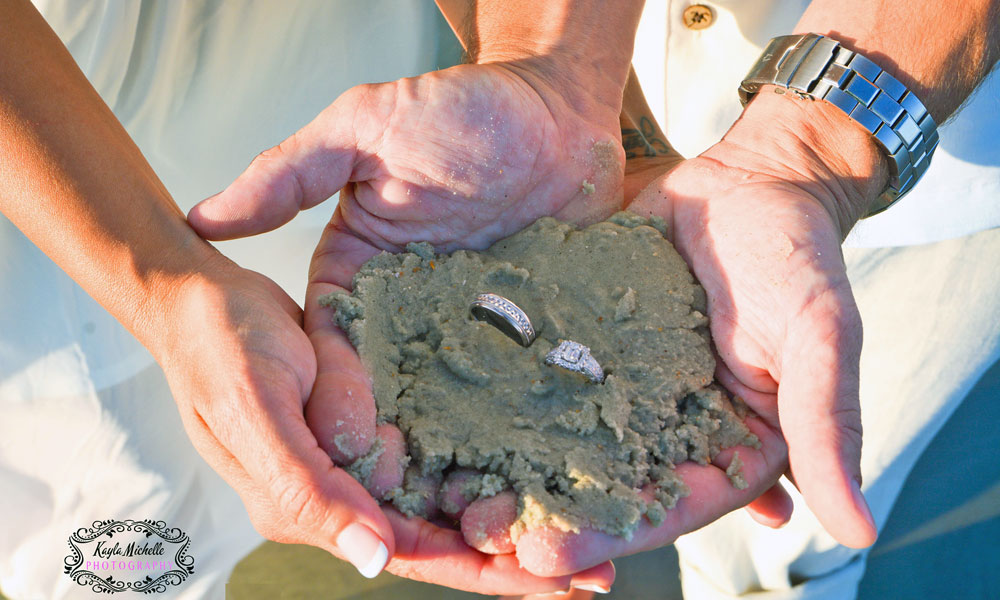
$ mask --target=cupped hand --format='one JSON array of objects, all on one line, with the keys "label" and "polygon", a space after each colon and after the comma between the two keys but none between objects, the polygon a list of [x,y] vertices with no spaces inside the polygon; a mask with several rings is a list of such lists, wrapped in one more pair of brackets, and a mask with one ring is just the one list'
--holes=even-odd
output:
[{"label": "cupped hand", "polygon": [[[430,241],[440,252],[461,248],[483,248],[546,215],[583,224],[600,220],[621,209],[624,155],[618,130],[619,108],[570,103],[543,77],[516,62],[484,65],[466,65],[395,82],[351,88],[311,123],[278,146],[259,155],[242,175],[223,192],[197,205],[189,215],[189,222],[204,238],[217,240],[251,235],[273,229],[341,190],[340,201],[317,246],[310,269],[303,325],[315,357],[315,378],[301,391],[309,397],[304,409],[310,432],[308,444],[317,443],[324,453],[326,468],[339,479],[347,475],[332,465],[344,466],[367,453],[378,438],[382,448],[366,487],[377,498],[403,481],[401,457],[406,450],[401,433],[393,425],[376,426],[371,384],[353,348],[318,301],[319,296],[348,287],[361,264],[382,250],[399,251],[410,241]],[[484,593],[529,593],[565,590],[572,584],[608,588],[615,575],[610,563],[595,562],[587,572],[540,577],[522,568],[514,556],[485,554],[468,548],[461,533],[418,519],[406,519],[388,507],[384,510],[396,532],[389,570],[416,579]],[[310,363],[304,338],[296,338],[299,369]]]},{"label": "cupped hand", "polygon": [[302,410],[318,374],[315,352],[302,328],[302,310],[273,281],[248,270],[243,270],[217,253],[179,287],[169,310],[169,321],[175,324],[153,351],[164,370],[188,435],[203,458],[239,493],[257,530],[272,540],[315,545],[351,562],[363,572],[379,571],[395,545],[390,522],[364,488],[348,474],[334,467],[306,424]]},{"label": "cupped hand", "polygon": [[[884,181],[880,155],[862,131],[830,107],[772,96],[756,100],[724,139],[704,153],[677,166],[663,160],[664,173],[635,197],[626,208],[641,215],[657,215],[667,220],[669,236],[707,292],[711,330],[719,358],[716,378],[754,410],[747,424],[762,441],[761,450],[739,449],[749,487],[741,492],[732,488],[722,473],[731,453],[722,452],[711,467],[683,464],[677,468],[693,492],[679,501],[660,528],[644,523],[631,541],[592,532],[572,535],[546,528],[528,533],[516,543],[520,562],[537,574],[556,574],[672,542],[676,537],[747,503],[751,515],[765,525],[778,526],[790,517],[791,503],[777,479],[785,469],[824,528],[841,544],[860,548],[873,544],[877,531],[860,489],[861,425],[858,386],[862,328],[839,245],[862,209]],[[790,118],[814,124],[793,134],[792,128],[775,130],[774,123]],[[656,166],[646,161],[644,178]]]},{"label": "cupped hand", "polygon": [[273,229],[292,219],[298,211],[315,206],[341,190],[338,214],[332,223],[374,249],[398,251],[409,241],[426,240],[441,250],[485,247],[543,216],[588,223],[600,220],[621,206],[624,154],[620,141],[617,107],[583,107],[567,102],[546,80],[514,62],[462,66],[388,83],[361,85],[347,91],[308,125],[277,146],[260,154],[243,174],[223,192],[195,206],[188,221],[207,239],[219,240],[247,236]]},{"label": "cupped hand", "polygon": [[[720,357],[719,380],[743,399],[787,444],[790,477],[823,527],[840,543],[857,548],[873,544],[877,531],[860,489],[861,424],[859,394],[859,367],[863,325],[849,283],[840,245],[845,235],[885,182],[884,159],[868,135],[835,107],[762,92],[722,141],[698,157],[688,161],[644,190],[628,208],[636,212],[660,214],[668,221],[673,241],[707,291],[712,336]],[[774,128],[776,119],[801,123],[801,128]],[[765,518],[773,494],[755,506]]]}]

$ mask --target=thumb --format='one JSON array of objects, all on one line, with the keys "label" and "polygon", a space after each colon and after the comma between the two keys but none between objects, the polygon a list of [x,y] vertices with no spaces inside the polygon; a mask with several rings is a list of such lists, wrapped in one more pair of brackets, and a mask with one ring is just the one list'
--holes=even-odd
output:
[{"label": "thumb", "polygon": [[860,317],[849,290],[840,289],[818,295],[789,327],[782,359],[781,377],[778,393],[779,417],[782,431],[788,443],[790,467],[796,484],[807,504],[823,526],[835,539],[846,546],[861,548],[874,544],[877,532],[871,513],[860,491],[861,421],[859,397],[859,366],[862,334]]},{"label": "thumb", "polygon": [[192,208],[188,216],[189,223],[201,237],[211,240],[224,240],[250,236],[273,230],[289,221],[301,210],[313,207],[335,194],[349,181],[355,162],[357,142],[349,119],[337,117],[348,114],[335,103],[316,119],[278,145],[259,154],[242,174],[223,191],[201,202]]}]

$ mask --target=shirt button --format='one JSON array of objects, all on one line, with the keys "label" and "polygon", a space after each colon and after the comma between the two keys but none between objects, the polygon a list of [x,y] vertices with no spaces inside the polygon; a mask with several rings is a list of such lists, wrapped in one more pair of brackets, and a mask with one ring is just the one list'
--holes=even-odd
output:
[{"label": "shirt button", "polygon": [[687,7],[683,13],[683,21],[685,26],[692,30],[700,30],[708,27],[714,22],[714,15],[712,9],[708,6],[700,4],[695,4]]}]

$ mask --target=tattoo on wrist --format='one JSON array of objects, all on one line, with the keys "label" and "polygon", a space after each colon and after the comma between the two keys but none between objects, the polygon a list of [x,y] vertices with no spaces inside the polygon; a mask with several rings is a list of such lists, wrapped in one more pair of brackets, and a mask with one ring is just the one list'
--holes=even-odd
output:
[{"label": "tattoo on wrist", "polygon": [[672,153],[672,149],[668,142],[664,139],[652,120],[645,116],[639,118],[638,129],[626,128],[621,129],[622,142],[626,155],[626,159],[645,157],[653,157]]}]

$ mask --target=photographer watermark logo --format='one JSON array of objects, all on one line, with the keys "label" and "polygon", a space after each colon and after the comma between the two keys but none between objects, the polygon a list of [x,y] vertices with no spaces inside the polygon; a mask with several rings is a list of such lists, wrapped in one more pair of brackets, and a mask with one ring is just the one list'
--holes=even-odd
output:
[{"label": "photographer watermark logo", "polygon": [[64,572],[79,585],[91,587],[94,592],[111,593],[130,591],[151,594],[165,592],[168,586],[181,584],[194,572],[194,558],[186,553],[191,543],[187,534],[176,528],[168,528],[162,520],[118,520],[96,521],[88,528],[80,528],[68,538],[70,553],[64,560]]}]

